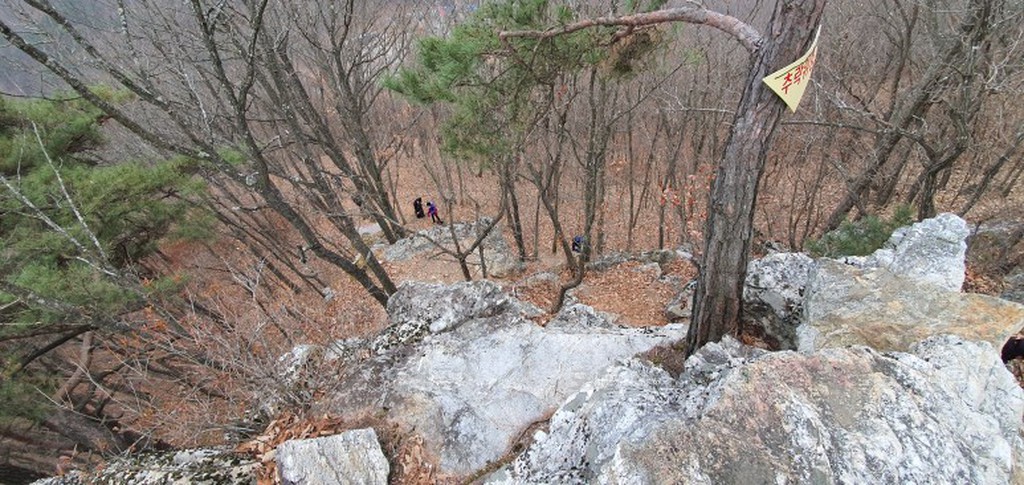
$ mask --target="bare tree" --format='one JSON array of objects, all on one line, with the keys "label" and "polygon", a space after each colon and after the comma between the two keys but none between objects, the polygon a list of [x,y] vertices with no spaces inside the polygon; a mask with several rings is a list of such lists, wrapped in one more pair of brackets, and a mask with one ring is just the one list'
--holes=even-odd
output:
[{"label": "bare tree", "polygon": [[[28,19],[41,16],[56,26],[64,42],[46,44],[31,42],[12,25],[0,21],[0,31],[6,39],[143,140],[159,148],[204,162],[209,167],[208,178],[242,201],[241,210],[223,214],[254,233],[268,232],[260,211],[271,210],[300,236],[303,249],[345,272],[383,305],[396,287],[357,231],[358,218],[365,213],[378,223],[390,241],[403,234],[385,183],[386,146],[400,142],[369,129],[382,95],[376,79],[405,53],[407,17],[360,2],[318,6],[272,3],[266,0],[235,5],[195,0],[182,7],[142,1],[106,12],[119,23],[118,33],[77,25],[46,0],[23,0]],[[108,80],[137,98],[128,109],[109,102],[89,86],[93,79]],[[283,235],[267,239],[279,262],[294,254],[292,242]],[[62,46],[83,52],[84,63],[63,54]],[[357,257],[366,257],[366,265],[353,264]]]},{"label": "bare tree", "polygon": [[620,17],[606,17],[578,22],[540,32],[502,32],[502,37],[525,36],[545,38],[603,25],[620,27],[616,36],[621,37],[650,25],[679,21],[712,26],[729,34],[742,44],[752,55],[750,68],[712,191],[692,321],[688,335],[689,353],[709,342],[718,340],[725,334],[739,334],[743,283],[750,249],[755,201],[767,151],[785,106],[760,80],[790,62],[805,52],[824,9],[825,0],[779,0],[776,4],[768,29],[771,37],[763,37],[748,25],[735,18],[694,5]]},{"label": "bare tree", "polygon": [[[882,34],[873,39],[850,41],[836,47],[851,55],[837,55],[848,62],[863,59],[852,50],[864,51],[864,42],[879,42],[878,48],[889,52],[887,64],[880,68],[837,67],[824,76],[837,87],[830,99],[837,109],[832,114],[841,121],[824,122],[870,136],[872,141],[867,164],[847,175],[845,195],[828,217],[826,229],[836,228],[855,207],[862,216],[883,207],[900,194],[907,203],[917,203],[919,218],[934,216],[938,191],[947,185],[957,163],[981,154],[982,140],[996,136],[999,131],[979,132],[986,105],[1009,92],[1007,82],[1018,69],[1009,66],[1020,64],[1021,52],[1020,5],[998,0],[972,0],[916,3],[892,2],[872,2],[867,7],[879,12],[892,12],[893,15],[865,17],[869,19],[885,19],[872,25]],[[1014,144],[1012,136],[992,148],[991,155],[979,158],[998,158],[999,151]]]}]

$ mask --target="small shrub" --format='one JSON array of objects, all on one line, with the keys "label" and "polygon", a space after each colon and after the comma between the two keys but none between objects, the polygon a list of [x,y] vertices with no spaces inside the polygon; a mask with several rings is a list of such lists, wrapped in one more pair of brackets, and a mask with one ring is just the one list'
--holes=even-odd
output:
[{"label": "small shrub", "polygon": [[900,206],[890,218],[885,219],[872,215],[855,222],[845,221],[838,228],[823,235],[820,239],[808,241],[807,246],[808,251],[812,256],[823,257],[861,256],[870,254],[881,247],[889,238],[895,229],[910,224],[913,220],[912,209],[908,206]]}]

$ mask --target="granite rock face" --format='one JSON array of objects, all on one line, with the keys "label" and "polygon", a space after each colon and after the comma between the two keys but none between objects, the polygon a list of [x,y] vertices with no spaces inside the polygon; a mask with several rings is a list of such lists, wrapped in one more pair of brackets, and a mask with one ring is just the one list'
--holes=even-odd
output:
[{"label": "granite rock face", "polygon": [[488,477],[487,483],[677,483],[700,484],[741,483],[1009,483],[1022,448],[1019,432],[1024,394],[987,343],[969,342],[949,335],[924,340],[910,353],[882,354],[865,347],[823,350],[810,355],[791,352],[764,353],[744,347],[731,339],[704,347],[688,361],[685,372],[677,379],[648,364],[630,361],[614,367],[566,400],[552,418],[547,432],[536,432],[534,444],[511,464]]},{"label": "granite rock face", "polygon": [[1024,327],[1024,306],[1005,300],[978,294],[966,294],[936,285],[900,276],[884,268],[861,269],[833,261],[820,260],[808,284],[803,323],[797,330],[799,350],[808,352],[827,347],[842,347],[852,345],[866,345],[880,351],[907,351],[915,343],[932,335],[955,334],[969,340],[987,342],[997,350],[1012,335]]},{"label": "granite rock face", "polygon": [[686,337],[686,326],[672,325],[661,328],[627,328],[616,325],[602,314],[585,305],[570,304],[544,327],[528,319],[533,310],[486,281],[448,285],[403,285],[390,304],[395,326],[418,321],[402,345],[384,346],[369,359],[348,366],[338,391],[331,397],[328,411],[343,415],[362,412],[385,413],[393,421],[422,436],[427,451],[437,456],[444,474],[467,475],[505,454],[515,437],[527,426],[550,415],[562,400],[619,360]]},{"label": "granite rock face", "polygon": [[959,292],[965,278],[966,222],[952,214],[942,215],[896,230],[884,246],[869,256],[814,260],[800,253],[776,253],[750,263],[744,290],[744,319],[761,329],[766,341],[778,348],[811,352],[819,348],[866,345],[881,351],[908,351],[911,345],[932,335],[954,333],[970,340],[984,340],[998,348],[1011,335],[1024,326],[1024,308],[996,298]]},{"label": "granite rock face", "polygon": [[944,213],[912,225],[895,230],[885,245],[870,256],[863,258],[845,258],[845,262],[861,268],[883,268],[903,278],[926,284],[931,284],[950,291],[960,291],[965,278],[965,260],[969,230],[965,221],[954,214]]},{"label": "granite rock face", "polygon": [[683,288],[666,305],[664,315],[669,322],[689,321],[691,317],[693,309],[693,300],[695,287],[695,283],[683,285]]},{"label": "granite rock face", "polygon": [[804,253],[772,253],[763,258],[749,262],[743,293],[744,304],[743,309],[745,321],[760,327],[772,346],[781,349],[795,349],[797,345],[796,327],[802,322],[804,296],[808,278],[815,266],[814,260]]},{"label": "granite rock face", "polygon": [[277,447],[276,457],[277,469],[283,485],[386,485],[390,468],[388,462],[381,449],[374,429],[359,429],[332,436],[311,439],[286,441]]},{"label": "granite rock face", "polygon": [[388,314],[389,326],[374,339],[372,347],[378,354],[395,347],[414,343],[431,333],[438,333],[458,326],[468,321],[504,313],[524,313],[534,310],[526,305],[504,292],[497,284],[487,281],[474,282],[461,282],[450,285],[426,283],[406,283],[388,300]]}]

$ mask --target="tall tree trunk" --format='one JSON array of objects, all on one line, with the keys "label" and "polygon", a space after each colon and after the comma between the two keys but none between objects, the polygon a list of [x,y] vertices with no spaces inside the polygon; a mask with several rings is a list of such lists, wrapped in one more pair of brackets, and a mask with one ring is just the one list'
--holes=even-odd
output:
[{"label": "tall tree trunk", "polygon": [[527,256],[520,213],[520,206],[516,192],[515,181],[515,174],[517,163],[512,167],[509,161],[502,169],[502,182],[508,194],[509,199],[509,203],[506,209],[508,212],[510,223],[510,228],[513,235],[520,261],[525,262]]},{"label": "tall tree trunk", "polygon": [[708,342],[720,340],[724,335],[738,335],[740,328],[742,291],[750,249],[755,201],[768,150],[785,105],[762,81],[765,76],[799,58],[809,47],[827,0],[779,0],[777,4],[762,45],[754,54],[746,83],[712,190],[705,232],[705,246],[696,291],[692,322],[688,334],[688,353],[693,352]]}]

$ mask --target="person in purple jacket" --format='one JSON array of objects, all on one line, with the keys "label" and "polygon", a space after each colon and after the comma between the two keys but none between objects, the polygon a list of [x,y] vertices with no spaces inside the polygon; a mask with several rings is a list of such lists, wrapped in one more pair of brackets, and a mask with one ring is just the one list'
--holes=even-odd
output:
[{"label": "person in purple jacket", "polygon": [[432,222],[436,224],[442,224],[444,223],[439,216],[437,207],[432,201],[428,201],[427,206],[427,212],[430,217]]}]

